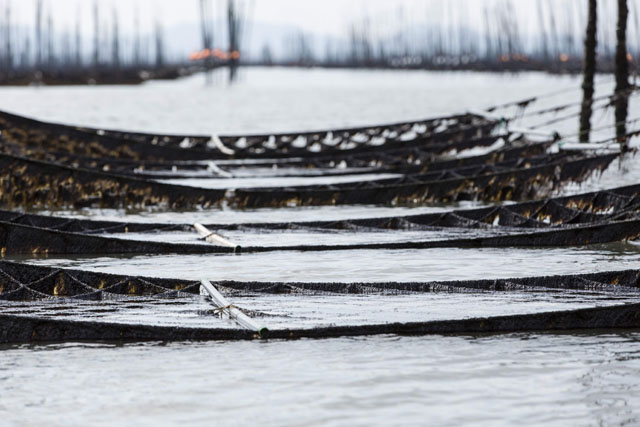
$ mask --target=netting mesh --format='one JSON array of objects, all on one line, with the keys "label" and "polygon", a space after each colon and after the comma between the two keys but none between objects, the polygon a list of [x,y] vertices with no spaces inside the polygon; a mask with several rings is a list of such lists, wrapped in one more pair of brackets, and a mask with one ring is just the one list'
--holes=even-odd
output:
[{"label": "netting mesh", "polygon": [[320,156],[327,153],[377,149],[395,144],[395,148],[408,145],[407,140],[418,145],[429,144],[448,144],[488,136],[497,126],[499,122],[472,115],[454,116],[446,118],[365,128],[336,130],[307,133],[233,137],[223,137],[224,143],[233,149],[233,154],[224,152],[219,143],[199,137],[185,137],[177,143],[178,138],[155,136],[150,137],[138,134],[113,131],[90,131],[80,128],[34,120],[0,111],[0,128],[6,141],[47,151],[97,157],[153,161],[172,160],[192,160],[230,158],[253,158],[303,156]]},{"label": "netting mesh", "polygon": [[[562,276],[444,282],[404,283],[395,282],[383,283],[284,283],[219,281],[213,282],[216,287],[230,294],[254,293],[303,295],[322,294],[353,294],[455,292],[483,291],[492,292],[537,291],[548,289],[579,290],[615,294],[621,292],[640,292],[640,271],[636,270]],[[34,300],[52,298],[107,299],[113,296],[152,296],[160,298],[172,298],[200,293],[200,281],[194,281],[107,274],[103,273],[35,266],[4,261],[0,265],[0,300]]]},{"label": "netting mesh", "polygon": [[218,206],[223,202],[238,208],[356,204],[422,204],[430,202],[447,202],[459,200],[483,200],[492,201],[540,198],[546,196],[561,184],[569,182],[580,182],[597,170],[604,170],[617,156],[605,155],[574,159],[569,157],[538,166],[494,171],[491,167],[469,168],[478,175],[464,176],[453,170],[421,175],[410,175],[389,182],[363,181],[341,185],[314,185],[306,187],[243,189],[232,192],[167,184],[112,174],[74,168],[2,154],[0,158],[0,204],[5,207],[43,208],[84,207],[118,208],[149,207],[153,206],[173,209]]},{"label": "netting mesh", "polygon": [[220,224],[211,224],[207,226],[216,229],[258,229],[281,230],[291,229],[362,230],[427,230],[433,227],[490,228],[502,227],[519,228],[535,228],[550,229],[577,225],[636,218],[640,204],[640,185],[633,185],[600,191],[527,202],[471,209],[414,215],[360,219],[350,219],[331,221],[321,221],[230,225]]},{"label": "netting mesh", "polygon": [[[454,210],[438,213],[359,219],[349,219],[330,221],[280,222],[229,224],[207,224],[208,228],[220,230],[341,230],[356,231],[379,230],[428,230],[434,227],[443,228],[453,227],[464,228],[534,228],[549,229],[616,220],[631,219],[636,217],[640,208],[640,185],[628,186],[581,194],[513,204],[462,210]],[[179,224],[101,221],[58,217],[0,210],[0,221],[60,231],[77,232],[88,234],[101,234],[135,232],[166,232],[192,230],[191,224]]]},{"label": "netting mesh", "polygon": [[[321,294],[375,294],[396,293],[410,294],[436,292],[541,292],[551,289],[578,290],[609,295],[613,298],[622,293],[638,294],[640,270],[623,271],[581,275],[516,279],[420,283],[287,283],[215,282],[216,287],[229,294],[289,294],[300,297]],[[276,329],[269,332],[271,338],[292,339],[307,337],[319,338],[383,334],[411,334],[492,333],[530,331],[553,331],[640,327],[640,304],[628,304],[591,309],[584,309],[460,320],[326,327],[310,329]],[[0,299],[17,301],[51,299],[67,299],[98,300],[144,296],[148,298],[176,299],[200,293],[200,282],[115,275],[38,267],[2,262],[0,266]],[[248,330],[155,326],[142,324],[114,323],[95,321],[78,321],[24,316],[0,315],[0,342],[72,340],[114,340],[133,339],[176,340],[209,339],[232,340],[257,338],[256,333]]]},{"label": "netting mesh", "polygon": [[[215,167],[209,162],[196,161],[192,162],[178,162],[174,161],[162,162],[140,161],[104,157],[98,158],[63,152],[46,151],[39,147],[26,147],[22,144],[16,145],[5,140],[5,151],[19,156],[66,165],[145,178],[160,179],[180,179],[197,177],[204,178],[209,177],[226,178],[234,176],[234,172],[240,172],[243,177],[260,176],[269,168],[286,169],[281,172],[270,172],[269,178],[307,176],[336,176],[378,173],[426,174],[430,172],[509,162],[515,166],[524,159],[544,155],[552,142],[535,143],[521,139],[510,142],[507,146],[484,155],[452,159],[446,154],[470,147],[475,148],[492,145],[507,136],[493,136],[456,143],[449,143],[424,147],[412,145],[397,149],[381,148],[374,151],[356,154],[352,153],[338,153],[321,157],[303,158],[286,158],[249,162],[226,162],[221,168],[214,163]],[[322,169],[314,174],[313,169]]]},{"label": "netting mesh", "polygon": [[611,154],[574,160],[565,159],[538,166],[477,175],[469,177],[455,177],[441,180],[423,181],[420,176],[406,176],[393,183],[381,184],[371,181],[354,184],[301,187],[246,189],[237,189],[229,205],[240,208],[335,205],[368,205],[372,204],[393,205],[423,205],[427,203],[475,200],[496,202],[507,200],[523,200],[547,197],[564,182],[581,182],[597,170],[602,171],[618,156]]},{"label": "netting mesh", "polygon": [[[0,156],[0,205],[9,208],[53,208],[93,206],[107,208],[160,206],[169,209],[219,206],[223,203],[238,208],[358,204],[409,205],[466,200],[500,201],[544,198],[566,182],[579,182],[606,168],[618,155],[547,154],[548,144],[513,144],[512,134],[497,135],[498,121],[472,115],[466,115],[382,126],[291,134],[212,138],[169,136],[85,129],[36,121],[0,112],[3,152]],[[218,229],[272,230],[427,230],[447,228],[501,230],[497,235],[440,240],[363,244],[244,247],[246,252],[450,247],[551,246],[574,245],[632,239],[640,236],[638,187],[628,187],[605,192],[480,209],[393,218],[306,223],[254,224],[214,227]],[[581,275],[494,280],[412,283],[296,283],[214,282],[215,287],[230,295],[288,295],[301,298],[314,295],[413,295],[437,292],[478,293],[543,292],[557,290],[597,293],[614,299],[622,294],[637,296],[640,270]],[[168,232],[191,229],[189,225],[143,224],[74,220],[4,212],[0,212],[0,253],[48,254],[179,253],[229,252],[233,249],[212,246],[117,239],[108,234],[122,232]],[[197,161],[203,159],[277,159],[274,164],[298,167],[368,167],[390,170],[397,167],[404,175],[400,178],[342,184],[273,188],[254,188],[231,191],[175,186],[137,178],[132,170],[148,164],[155,170],[168,170],[177,161],[188,161],[186,169],[202,170]],[[200,294],[200,283],[194,281],[104,274],[0,262],[0,300],[15,302],[75,300],[100,301],[145,297],[151,300],[178,300]],[[640,303],[603,307],[472,319],[273,330],[271,337],[285,339],[384,334],[485,333],[640,327]],[[80,321],[4,314],[0,316],[0,342],[64,340],[185,339],[254,339],[255,332],[235,329],[172,327],[145,324]],[[435,162],[442,154],[492,146],[502,139],[510,142],[504,149],[471,158]],[[119,173],[103,173],[98,170],[113,169]]]},{"label": "netting mesh", "polygon": [[[505,247],[576,246],[637,239],[640,234],[640,221],[638,217],[640,185],[610,190],[511,205],[439,213],[386,218],[355,219],[327,222],[208,225],[212,229],[241,231],[248,234],[288,231],[304,231],[321,234],[338,230],[353,232],[389,231],[396,230],[425,232],[424,237],[400,238],[393,242],[360,242],[345,244],[301,244],[294,242],[288,245],[246,246],[241,249],[246,253],[281,251],[324,251],[370,249]],[[4,254],[81,254],[154,253],[237,253],[238,249],[196,243],[197,235],[190,224],[126,223],[60,218],[0,210],[0,250]],[[193,243],[175,243],[115,238],[109,236],[114,233],[171,233],[176,231],[193,233]],[[431,238],[428,233],[446,229],[479,230],[474,237],[452,235],[446,238]]]},{"label": "netting mesh", "polygon": [[[467,139],[487,134],[496,126],[498,122],[470,114],[392,124],[311,132],[299,132],[293,133],[233,136],[220,136],[220,140],[225,146],[234,150],[236,157],[280,153],[288,156],[343,151],[365,146],[382,146],[394,141],[406,139],[413,140],[418,138],[435,142],[444,141],[450,142],[460,139]],[[76,128],[88,133],[106,135],[111,137],[169,147],[182,147],[187,146],[192,149],[209,150],[217,148],[212,142],[210,137],[182,135],[178,136],[138,133],[108,130],[99,130],[84,128]]]}]

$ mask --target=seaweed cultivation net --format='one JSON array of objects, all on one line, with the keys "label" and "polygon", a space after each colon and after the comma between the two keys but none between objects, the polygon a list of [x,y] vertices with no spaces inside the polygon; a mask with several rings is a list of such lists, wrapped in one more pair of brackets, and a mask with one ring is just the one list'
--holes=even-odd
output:
[{"label": "seaweed cultivation net", "polygon": [[[30,146],[44,150],[96,157],[105,157],[152,161],[242,158],[301,157],[318,157],[333,152],[354,152],[413,146],[431,145],[440,146],[486,137],[498,126],[497,122],[475,116],[447,119],[436,119],[432,127],[431,121],[369,128],[366,132],[361,129],[341,131],[331,143],[329,136],[338,131],[325,131],[318,134],[306,134],[247,137],[238,137],[232,146],[234,150],[229,152],[216,137],[204,145],[196,143],[176,144],[160,144],[158,139],[149,141],[132,138],[117,139],[113,132],[106,136],[104,131],[87,132],[71,126],[38,121],[0,111],[0,128],[5,139],[14,144]],[[320,143],[320,135],[326,135]],[[297,143],[304,139],[304,144]]]},{"label": "seaweed cultivation net", "polygon": [[[219,224],[206,224],[208,228],[217,230],[298,230],[319,231],[326,230],[347,231],[398,230],[429,230],[433,228],[478,228],[482,229],[499,227],[516,228],[553,228],[576,225],[587,225],[605,221],[631,219],[635,218],[640,208],[640,185],[630,185],[606,190],[520,203],[463,210],[453,210],[437,213],[360,219],[356,218],[332,221],[283,222]],[[0,210],[0,221],[62,231],[92,234],[192,231],[192,224],[144,223],[134,222],[100,221],[75,218],[66,218]]]},{"label": "seaweed cultivation net", "polygon": [[[344,325],[316,327],[309,325],[296,329],[281,327],[269,331],[272,338],[289,339],[308,337],[319,338],[382,334],[405,334],[492,333],[530,331],[548,331],[637,328],[640,324],[640,306],[629,302],[638,296],[639,271],[631,270],[580,275],[499,280],[482,280],[457,282],[407,283],[289,283],[215,282],[216,286],[236,299],[258,295],[291,296],[284,303],[293,304],[298,300],[318,295],[336,296],[379,295],[390,298],[394,295],[406,295],[409,301],[431,293],[471,293],[477,301],[481,296],[514,293],[544,294],[556,290],[579,292],[586,298],[602,296],[610,301],[596,308],[520,314],[423,322]],[[111,311],[119,300],[125,305],[144,308],[144,304],[162,304],[170,309],[178,308],[182,301],[192,305],[194,296],[200,295],[200,282],[115,275],[38,267],[2,262],[0,266],[0,301],[59,301],[57,315],[46,315],[43,309],[38,316],[6,314],[0,316],[0,342],[17,342],[71,340],[127,340],[250,339],[256,337],[255,333],[222,325],[204,309],[197,313],[203,323],[191,327],[158,325],[120,320],[116,322],[71,320],[61,310],[72,310],[71,300],[105,301],[109,304],[97,308]],[[262,314],[249,312],[253,316]]]},{"label": "seaweed cultivation net", "polygon": [[[321,233],[332,230],[368,232],[375,230],[398,230],[425,231],[422,235],[414,235],[402,242],[402,235],[395,241],[380,243],[365,242],[346,244],[299,244],[244,247],[244,252],[260,252],[284,250],[308,251],[366,249],[400,249],[446,247],[562,246],[583,245],[635,239],[638,234],[638,219],[637,185],[612,190],[507,206],[402,217],[303,223],[226,225],[210,226],[218,229],[241,230],[250,234],[261,231],[305,230],[311,233]],[[193,231],[192,225],[140,223],[124,223],[70,219],[0,211],[0,246],[3,254],[20,253],[217,253],[235,252],[235,249],[207,245],[195,244],[196,235],[185,243],[152,242],[141,233],[169,233],[179,231]],[[460,237],[461,232],[451,234],[444,240],[430,237],[435,231],[449,228],[469,228],[483,230],[472,237],[467,235]],[[139,241],[108,238],[115,233],[139,233]]]},{"label": "seaweed cultivation net", "polygon": [[282,251],[332,251],[386,249],[390,250],[448,248],[577,246],[638,239],[640,235],[640,219],[623,221],[613,221],[592,225],[551,230],[495,233],[477,233],[475,237],[457,236],[441,239],[431,237],[426,233],[419,237],[413,236],[402,241],[402,236],[397,236],[400,241],[334,243],[336,242],[317,243],[315,238],[313,243],[295,243],[286,244],[278,243],[261,246],[235,246],[231,247],[196,243],[196,236],[194,232],[192,243],[169,243],[166,238],[159,242],[148,239],[141,240],[66,232],[15,224],[0,222],[0,251],[1,255],[22,254],[44,255],[53,254],[187,254],[210,253],[226,254],[235,253],[258,253]]},{"label": "seaweed cultivation net", "polygon": [[[235,152],[233,157],[240,157],[261,154],[269,154],[304,155],[312,153],[332,153],[365,146],[382,146],[394,141],[410,141],[419,138],[428,138],[436,142],[445,141],[449,142],[458,139],[467,139],[487,134],[498,125],[497,121],[471,114],[465,114],[417,121],[375,126],[279,134],[219,136],[220,143]],[[76,128],[88,133],[106,135],[115,138],[148,143],[155,145],[196,149],[207,151],[217,150],[221,147],[212,142],[212,137],[189,135],[170,135],[148,134],[110,130],[100,130],[84,128]]]},{"label": "seaweed cultivation net", "polygon": [[30,148],[10,143],[5,140],[5,151],[17,155],[64,165],[140,177],[159,179],[204,178],[208,177],[225,178],[233,177],[238,171],[244,176],[294,177],[301,176],[334,176],[383,173],[422,174],[432,171],[493,164],[542,155],[547,151],[552,142],[535,143],[524,139],[510,142],[503,148],[494,150],[484,155],[451,159],[445,152],[456,152],[460,149],[481,147],[501,141],[503,137],[491,137],[480,140],[470,140],[463,143],[450,144],[425,148],[417,147],[389,150],[380,149],[367,153],[353,154],[336,154],[331,156],[305,159],[297,158],[269,159],[258,162],[230,161],[221,166],[219,162],[203,161],[184,162],[186,161],[160,162],[140,161],[102,157],[98,158],[68,153],[45,151],[38,147]]},{"label": "seaweed cultivation net", "polygon": [[[386,283],[315,283],[293,282],[288,283],[216,281],[211,283],[232,295],[246,293],[318,295],[325,294],[377,294],[381,293],[404,294],[427,292],[455,292],[484,291],[488,292],[537,291],[544,289],[556,289],[607,293],[613,296],[620,292],[630,292],[636,295],[640,290],[640,271],[636,270],[619,271],[561,276],[516,278],[506,279],[411,283],[390,282]],[[108,274],[104,273],[36,266],[0,260],[0,298],[7,300],[35,300],[56,297],[99,300],[115,295],[128,296],[147,296],[175,298],[189,294],[200,295],[200,282],[176,279],[166,279]]]},{"label": "seaweed cultivation net", "polygon": [[565,182],[580,182],[590,176],[595,170],[604,171],[616,157],[617,153],[574,160],[565,159],[530,168],[516,169],[467,177],[451,177],[447,179],[431,181],[422,179],[421,175],[403,177],[385,184],[379,184],[375,181],[371,181],[354,184],[307,187],[291,187],[279,189],[237,189],[230,205],[240,208],[301,206],[336,205],[348,204],[415,205],[438,202],[452,202],[464,200],[488,201],[521,200],[546,197]]},{"label": "seaweed cultivation net", "polygon": [[[470,115],[384,126],[293,134],[228,137],[180,137],[85,129],[36,121],[2,113],[0,119],[3,147],[8,153],[0,157],[1,204],[6,207],[159,207],[167,209],[228,206],[239,208],[359,204],[412,205],[463,200],[505,201],[545,197],[566,182],[578,182],[607,167],[618,155],[546,154],[549,143],[517,145],[512,134],[497,135],[498,121]],[[636,328],[640,326],[640,304],[636,304],[640,273],[636,270],[586,275],[483,281],[415,283],[289,283],[215,282],[216,287],[237,298],[247,298],[256,295],[286,295],[290,297],[376,295],[384,305],[392,295],[416,299],[430,293],[490,294],[517,293],[548,295],[559,290],[602,306],[590,309],[570,306],[570,310],[458,319],[286,327],[281,325],[271,331],[271,337],[285,339],[384,334],[484,333]],[[391,230],[474,229],[478,236],[441,239],[375,243],[251,246],[242,248],[246,252],[508,246],[577,245],[635,239],[640,235],[635,188],[597,194],[435,215],[319,223],[229,226],[234,229],[281,231],[297,227],[320,230]],[[200,282],[132,276],[122,276],[38,267],[2,262],[0,266],[0,299],[9,302],[112,301],[119,307],[162,302],[164,308],[200,297]],[[7,221],[0,222],[1,255],[16,253],[42,254],[215,253],[236,251],[204,244],[173,243],[116,238],[115,233],[132,231],[165,233],[188,230],[186,225],[130,224],[66,220],[2,212]],[[136,177],[143,168],[164,172],[183,160],[185,169],[202,171],[201,159],[260,159],[280,166],[324,168],[351,167],[400,171],[404,177],[328,185],[214,190],[173,185]],[[0,342],[19,342],[61,340],[194,339],[254,339],[256,333],[222,326],[158,325],[145,322],[78,320],[64,312],[74,308],[60,304],[58,316],[47,315],[34,307],[33,311],[0,315]],[[492,146],[506,139],[508,147],[473,158],[442,161],[442,155]],[[249,168],[245,163],[228,164],[228,168]]]},{"label": "seaweed cultivation net", "polygon": [[[241,247],[226,247],[199,243],[192,226],[187,224],[124,223],[60,218],[0,210],[0,253],[5,254],[52,254],[217,253],[293,251],[325,251],[371,249],[420,249],[439,248],[579,246],[637,239],[640,234],[639,203],[637,198],[640,186],[631,186],[606,191],[511,205],[460,211],[386,218],[356,219],[331,222],[208,225],[218,230],[237,230],[249,236],[244,239],[254,243]],[[256,245],[261,233],[281,233],[285,231],[294,232],[306,231],[308,243],[300,242],[300,238],[293,234],[288,237],[294,242],[287,245],[280,244],[277,234],[267,245]],[[332,239],[325,235],[333,230],[368,235],[370,240]],[[375,233],[394,230],[393,239],[375,239]],[[171,242],[171,234],[190,232],[189,237],[177,242]],[[149,232],[158,235],[158,239],[149,239]],[[467,229],[475,230],[471,236]],[[440,230],[452,230],[445,233]]]},{"label": "seaweed cultivation net", "polygon": [[434,175],[409,175],[396,181],[379,184],[375,181],[362,181],[338,187],[326,185],[276,189],[245,189],[233,191],[206,189],[166,184],[113,174],[74,168],[7,155],[0,155],[0,204],[6,208],[24,207],[29,208],[96,207],[111,208],[134,207],[153,207],[179,209],[220,206],[223,202],[238,208],[354,204],[421,204],[438,201],[477,200],[493,201],[530,199],[544,197],[559,186],[570,181],[580,182],[597,170],[603,171],[618,155],[610,154],[580,158],[564,158],[544,165],[469,176],[429,181]]}]

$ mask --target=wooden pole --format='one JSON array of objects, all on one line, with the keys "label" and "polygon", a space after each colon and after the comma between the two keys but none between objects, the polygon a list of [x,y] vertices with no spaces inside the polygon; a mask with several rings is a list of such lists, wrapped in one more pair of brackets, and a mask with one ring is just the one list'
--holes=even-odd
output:
[{"label": "wooden pole", "polygon": [[7,2],[5,9],[5,48],[6,62],[5,64],[8,71],[11,72],[13,68],[13,60],[12,37],[11,14],[11,3]]},{"label": "wooden pole", "polygon": [[596,68],[597,28],[597,0],[588,0],[588,20],[584,48],[584,78],[582,87],[583,91],[583,95],[582,108],[580,118],[580,142],[586,143],[590,142],[591,121],[594,90],[594,83]]},{"label": "wooden pole", "polygon": [[615,95],[615,112],[616,134],[617,139],[621,146],[621,152],[627,152],[626,121],[628,113],[629,69],[629,65],[626,38],[628,14],[628,9],[627,0],[618,0],[617,48],[616,46],[615,73],[616,84]]},{"label": "wooden pole", "polygon": [[78,70],[82,65],[82,43],[81,26],[82,18],[80,6],[78,6],[76,13],[76,18],[75,41],[75,65]]},{"label": "wooden pole", "polygon": [[100,32],[99,17],[99,8],[97,0],[95,0],[93,6],[94,33],[94,38],[93,43],[94,41],[93,52],[93,64],[95,68],[98,68],[100,64],[100,35],[99,30]]},{"label": "wooden pole", "polygon": [[35,38],[36,60],[36,64],[38,71],[41,71],[43,55],[42,48],[43,37],[42,36],[42,15],[43,7],[42,0],[37,0],[36,5],[36,31]]}]

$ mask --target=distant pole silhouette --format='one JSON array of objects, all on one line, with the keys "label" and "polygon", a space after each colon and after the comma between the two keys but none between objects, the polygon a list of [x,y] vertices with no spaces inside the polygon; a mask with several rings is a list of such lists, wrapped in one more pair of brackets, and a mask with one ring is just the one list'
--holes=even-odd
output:
[{"label": "distant pole silhouette", "polygon": [[82,46],[81,23],[82,18],[80,6],[79,5],[76,14],[76,20],[75,43],[75,64],[78,69],[82,66]]},{"label": "distant pole silhouette", "polygon": [[229,61],[230,81],[234,81],[236,79],[239,60],[236,56],[238,54],[239,50],[240,21],[234,0],[228,0],[228,11],[227,9],[228,17],[229,43],[229,51],[230,57]]},{"label": "distant pole silhouette", "polygon": [[43,55],[42,48],[42,44],[43,40],[42,35],[42,18],[43,4],[42,0],[36,0],[36,19],[35,28],[36,60],[36,67],[40,72],[42,68],[42,59]]},{"label": "distant pole silhouette", "polygon": [[117,9],[114,6],[113,13],[112,48],[112,66],[119,70],[120,67],[120,46],[119,21]]},{"label": "distant pole silhouette", "polygon": [[94,32],[93,60],[93,64],[95,68],[98,68],[100,64],[100,37],[99,9],[98,2],[99,1],[95,0],[93,7]]},{"label": "distant pole silhouette", "polygon": [[5,57],[6,55],[5,65],[7,70],[11,71],[13,67],[13,56],[12,43],[11,12],[11,3],[7,2],[5,10]]},{"label": "distant pole silhouette", "polygon": [[213,25],[211,21],[211,4],[210,0],[200,0],[200,10],[201,26],[202,46],[203,50],[208,50],[210,55],[205,58],[205,68],[207,83],[211,83],[212,77],[210,72],[213,68],[213,58],[212,54],[213,46]]},{"label": "distant pole silhouette", "polygon": [[142,52],[140,30],[140,14],[137,2],[135,6],[134,19],[134,34],[133,57],[133,66],[140,66],[142,63]]},{"label": "distant pole silhouette", "polygon": [[49,12],[47,22],[47,65],[50,71],[55,67],[56,57],[55,59],[54,42],[54,29],[52,12],[50,9]]},{"label": "distant pole silhouette", "polygon": [[164,51],[164,31],[161,23],[159,19],[156,19],[155,26],[155,41],[156,63],[156,68],[160,69],[164,66],[165,62]]}]

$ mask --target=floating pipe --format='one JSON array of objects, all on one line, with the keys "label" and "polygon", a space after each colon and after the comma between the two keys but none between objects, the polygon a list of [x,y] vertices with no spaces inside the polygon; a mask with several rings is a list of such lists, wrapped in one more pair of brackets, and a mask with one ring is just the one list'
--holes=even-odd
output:
[{"label": "floating pipe", "polygon": [[585,143],[559,142],[557,147],[561,150],[568,151],[585,151],[604,150],[607,152],[619,153],[621,152],[619,143]]},{"label": "floating pipe", "polygon": [[257,332],[260,337],[266,337],[269,329],[258,324],[233,305],[207,280],[202,280],[201,282],[202,286],[210,296],[215,305],[217,306],[221,313],[227,313],[231,319],[235,321],[244,328]]},{"label": "floating pipe", "polygon": [[220,176],[227,178],[233,178],[233,175],[217,166],[215,162],[211,161],[206,162],[208,169],[212,171]]},{"label": "floating pipe", "polygon": [[211,135],[211,140],[214,144],[217,149],[222,153],[229,156],[233,156],[235,153],[235,151],[225,146],[219,136],[215,135]]},{"label": "floating pipe", "polygon": [[240,246],[235,244],[216,233],[211,231],[201,224],[195,223],[193,226],[201,237],[207,242],[213,244],[220,246],[229,247],[234,249],[234,251],[238,251],[242,248]]}]

